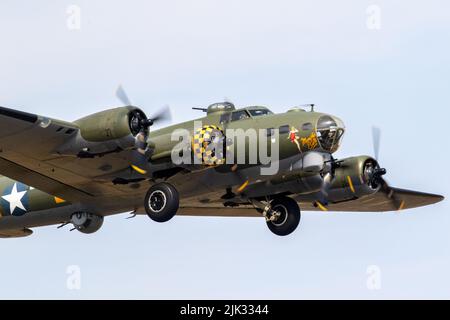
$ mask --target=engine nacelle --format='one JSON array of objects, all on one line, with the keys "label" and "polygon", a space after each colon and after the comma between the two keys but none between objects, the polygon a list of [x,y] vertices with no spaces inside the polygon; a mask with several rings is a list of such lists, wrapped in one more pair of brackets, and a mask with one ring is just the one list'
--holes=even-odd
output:
[{"label": "engine nacelle", "polygon": [[131,107],[122,107],[106,110],[96,113],[75,121],[75,122],[79,127],[82,138],[90,142],[102,142],[116,139],[120,139],[130,135],[135,136],[138,134],[141,129],[139,120],[146,119],[144,112],[137,108],[129,106]]},{"label": "engine nacelle", "polygon": [[77,212],[73,214],[71,218],[71,222],[77,230],[81,232],[86,234],[90,234],[95,232],[99,230],[103,224],[104,218],[103,216],[100,216],[85,212]]},{"label": "engine nacelle", "polygon": [[117,152],[135,147],[136,143],[136,137],[141,130],[147,131],[148,127],[142,127],[142,120],[146,120],[146,116],[140,109],[133,107],[121,107],[96,113],[74,122],[80,129],[78,134],[57,149],[57,153],[65,155],[75,155],[81,158],[92,158],[110,153]]},{"label": "engine nacelle", "polygon": [[344,201],[350,199],[357,198],[375,193],[379,190],[380,186],[374,175],[375,171],[379,168],[379,166],[376,160],[368,156],[358,156],[356,157],[347,158],[338,162],[338,166],[335,170],[335,177],[328,192],[328,201],[335,202]]}]

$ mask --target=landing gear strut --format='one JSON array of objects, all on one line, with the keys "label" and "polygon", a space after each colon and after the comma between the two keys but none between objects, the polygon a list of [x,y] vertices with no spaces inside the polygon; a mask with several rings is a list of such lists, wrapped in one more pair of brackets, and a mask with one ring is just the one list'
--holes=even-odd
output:
[{"label": "landing gear strut", "polygon": [[252,203],[259,208],[266,220],[267,225],[270,230],[275,234],[279,236],[286,236],[292,233],[297,228],[300,221],[301,217],[300,209],[296,201],[291,198],[285,196],[276,197],[276,198],[264,205],[260,202],[252,200]]},{"label": "landing gear strut", "polygon": [[153,220],[157,222],[164,222],[168,221],[174,217],[179,207],[179,196],[178,192],[171,184],[163,182],[155,185],[150,188],[145,198],[145,209],[148,216]]}]

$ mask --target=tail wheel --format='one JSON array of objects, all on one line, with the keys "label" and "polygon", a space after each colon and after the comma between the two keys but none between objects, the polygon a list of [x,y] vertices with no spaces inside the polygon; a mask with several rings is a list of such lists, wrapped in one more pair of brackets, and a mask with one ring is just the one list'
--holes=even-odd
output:
[{"label": "tail wheel", "polygon": [[275,234],[279,236],[286,236],[290,234],[295,231],[300,222],[301,216],[300,209],[296,201],[288,197],[280,197],[275,199],[271,203],[271,208],[277,216],[273,221],[267,221],[268,228]]},{"label": "tail wheel", "polygon": [[177,212],[179,205],[179,195],[177,190],[171,184],[165,183],[160,183],[151,187],[147,193],[145,200],[145,209],[148,216],[153,220],[157,222],[166,222],[173,218]]}]

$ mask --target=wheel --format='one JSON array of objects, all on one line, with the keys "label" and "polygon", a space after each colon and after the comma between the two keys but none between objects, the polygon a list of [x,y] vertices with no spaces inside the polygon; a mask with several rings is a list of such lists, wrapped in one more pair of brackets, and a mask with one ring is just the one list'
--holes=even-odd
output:
[{"label": "wheel", "polygon": [[288,197],[281,197],[274,199],[271,203],[271,208],[280,214],[276,220],[272,221],[267,221],[268,228],[275,234],[279,236],[286,236],[290,234],[295,231],[300,221],[301,217],[300,209],[296,201]]},{"label": "wheel", "polygon": [[166,222],[173,218],[177,212],[179,205],[179,196],[178,192],[171,184],[165,183],[160,183],[151,187],[147,193],[145,200],[145,209],[148,216],[153,220],[157,222]]}]

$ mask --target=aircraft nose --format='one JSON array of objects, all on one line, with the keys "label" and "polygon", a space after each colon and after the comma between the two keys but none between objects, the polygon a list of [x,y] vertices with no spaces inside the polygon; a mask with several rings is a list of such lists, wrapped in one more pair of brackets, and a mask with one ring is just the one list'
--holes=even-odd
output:
[{"label": "aircraft nose", "polygon": [[323,115],[318,119],[317,126],[317,134],[319,143],[324,150],[328,152],[334,153],[339,148],[345,129],[343,121],[337,117],[329,115]]},{"label": "aircraft nose", "polygon": [[333,115],[332,117],[336,123],[338,128],[344,129],[345,131],[345,125],[343,121],[338,117]]}]

